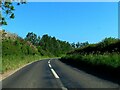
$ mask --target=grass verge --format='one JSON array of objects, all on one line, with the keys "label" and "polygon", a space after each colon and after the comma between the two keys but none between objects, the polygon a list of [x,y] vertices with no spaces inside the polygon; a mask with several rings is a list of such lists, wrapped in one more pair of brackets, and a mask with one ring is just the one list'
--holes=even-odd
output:
[{"label": "grass verge", "polygon": [[102,55],[100,54],[97,55],[97,54],[82,55],[78,54],[66,55],[66,56],[61,58],[60,60],[65,63],[77,68],[81,70],[83,70],[88,73],[90,73],[105,79],[113,81],[120,84],[120,76],[119,78],[120,74],[120,54],[116,53],[107,54],[107,53]]},{"label": "grass verge", "polygon": [[26,55],[28,56],[22,55],[24,56],[20,55],[22,56],[17,56],[13,55],[13,57],[11,54],[10,56],[2,57],[2,68],[0,68],[0,73],[2,74],[8,71],[9,70],[14,70],[28,63],[39,60],[46,58],[50,58],[46,56],[32,55]]},{"label": "grass verge", "polygon": [[120,67],[120,54],[114,53],[112,54],[106,54],[100,55],[102,54],[96,54],[82,55],[78,54],[74,55],[68,55],[64,57],[62,57],[62,59],[71,60],[75,60],[73,61],[77,60],[79,62],[83,62],[88,64],[95,65],[95,66],[98,65],[102,65],[109,66],[113,68],[115,68]]}]

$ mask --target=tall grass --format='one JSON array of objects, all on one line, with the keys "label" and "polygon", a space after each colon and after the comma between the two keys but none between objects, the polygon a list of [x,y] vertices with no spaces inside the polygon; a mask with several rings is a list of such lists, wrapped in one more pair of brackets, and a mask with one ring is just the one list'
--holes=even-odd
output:
[{"label": "tall grass", "polygon": [[10,56],[6,56],[2,57],[2,68],[0,70],[1,73],[3,73],[9,70],[14,70],[24,65],[33,61],[40,60],[44,58],[49,58],[45,56],[43,57],[44,56],[34,55],[26,55],[28,56],[23,55],[19,56],[14,55],[12,56],[11,54]]},{"label": "tall grass", "polygon": [[116,83],[120,84],[120,54],[118,53],[112,53],[110,54],[107,53],[103,54],[90,54],[86,55],[74,54],[75,55],[71,54],[70,56],[70,54],[66,56],[61,58],[60,60],[65,63],[77,68],[86,72],[90,74],[92,74],[98,77],[103,78],[103,79],[112,81]]},{"label": "tall grass", "polygon": [[93,64],[94,65],[101,65],[112,66],[110,67],[116,68],[120,66],[120,55],[116,53],[112,54],[108,54],[100,55],[95,54],[97,55],[92,54],[86,55],[88,56],[83,56],[82,59],[87,61],[88,62]]},{"label": "tall grass", "polygon": [[120,54],[116,53],[104,53],[106,54],[101,55],[103,54],[96,54],[82,55],[78,54],[74,55],[76,54],[70,55],[68,55],[64,57],[61,58],[64,59],[65,59],[69,61],[70,62],[72,60],[80,62],[84,62],[92,65],[102,65],[109,66],[113,68],[115,68],[120,67]]}]

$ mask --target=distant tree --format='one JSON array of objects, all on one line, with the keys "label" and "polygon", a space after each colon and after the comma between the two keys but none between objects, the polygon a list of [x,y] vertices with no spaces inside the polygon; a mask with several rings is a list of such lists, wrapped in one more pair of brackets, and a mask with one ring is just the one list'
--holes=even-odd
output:
[{"label": "distant tree", "polygon": [[119,40],[118,39],[110,37],[108,38],[104,38],[106,39],[102,40],[101,45],[102,43],[103,47],[115,42]]},{"label": "distant tree", "polygon": [[78,41],[76,44],[76,48],[79,48],[80,47],[80,43]]},{"label": "distant tree", "polygon": [[37,45],[38,44],[37,41],[38,43],[37,35],[35,33],[31,32],[30,32],[26,35],[25,40],[30,41],[33,45]]},{"label": "distant tree", "polygon": [[70,45],[74,48],[77,46],[75,45],[77,44],[73,43]]},{"label": "distant tree", "polygon": [[83,47],[89,45],[88,41],[84,42],[79,44],[81,45],[78,47]]},{"label": "distant tree", "polygon": [[48,34],[44,34],[46,35],[43,35],[41,39],[40,44],[42,48],[42,49],[47,50],[49,47],[49,40],[50,36],[49,38]]},{"label": "distant tree", "polygon": [[40,42],[42,44],[40,44],[43,50],[44,50],[51,53],[53,55],[58,56],[62,54],[64,54],[73,48],[71,46],[68,42],[64,41],[58,40],[54,37],[49,36],[46,34],[47,35],[43,35]]},{"label": "distant tree", "polygon": [[40,36],[37,37],[36,46],[40,46],[40,42],[41,40]]}]

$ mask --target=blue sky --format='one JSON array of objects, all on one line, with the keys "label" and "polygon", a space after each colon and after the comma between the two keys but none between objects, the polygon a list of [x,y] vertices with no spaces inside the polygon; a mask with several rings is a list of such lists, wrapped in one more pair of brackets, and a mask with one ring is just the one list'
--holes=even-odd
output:
[{"label": "blue sky", "polygon": [[51,36],[55,36],[58,39],[68,41],[71,43],[74,42],[83,42],[87,41],[91,43],[95,43],[100,41],[106,37],[118,37],[118,3],[116,2],[71,2],[44,2],[46,3],[40,2],[30,2],[24,5],[16,6],[15,5],[16,10],[15,11],[15,19],[11,20],[9,18],[8,22],[8,26],[3,26],[6,30],[7,31],[18,34],[20,36],[24,38],[28,32],[33,32],[40,36],[47,34]]}]

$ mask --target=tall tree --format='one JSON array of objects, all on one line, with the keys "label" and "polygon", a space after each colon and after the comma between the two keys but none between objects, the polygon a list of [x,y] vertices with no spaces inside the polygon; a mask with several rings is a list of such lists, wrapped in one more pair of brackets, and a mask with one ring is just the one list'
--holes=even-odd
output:
[{"label": "tall tree", "polygon": [[41,39],[39,35],[37,39],[36,45],[39,46],[40,44]]},{"label": "tall tree", "polygon": [[74,49],[76,47],[75,44],[76,43],[72,43],[71,45]]},{"label": "tall tree", "polygon": [[83,47],[89,45],[88,41],[82,43],[80,43],[80,47]]},{"label": "tall tree", "polygon": [[37,40],[37,35],[35,33],[31,32],[30,32],[26,35],[25,40],[30,41],[33,45],[37,45],[38,43],[37,42],[38,38]]},{"label": "tall tree", "polygon": [[76,44],[76,48],[79,48],[81,44],[78,42]]}]

